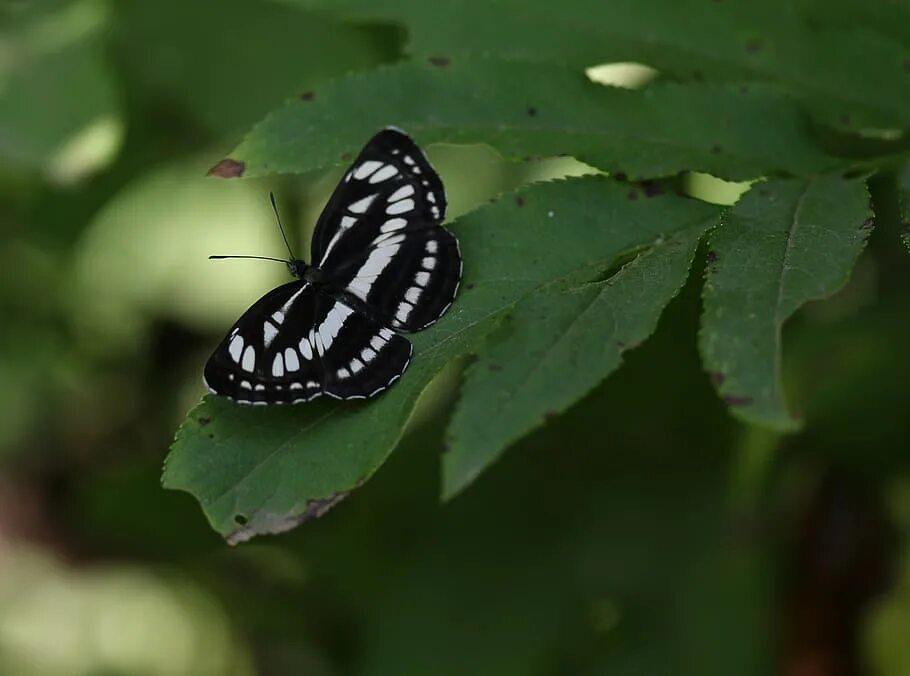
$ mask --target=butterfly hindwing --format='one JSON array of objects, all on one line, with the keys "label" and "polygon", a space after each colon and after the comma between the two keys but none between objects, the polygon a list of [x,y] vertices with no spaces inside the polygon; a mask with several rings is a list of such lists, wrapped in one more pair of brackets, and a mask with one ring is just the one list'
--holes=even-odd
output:
[{"label": "butterfly hindwing", "polygon": [[323,374],[315,343],[311,341],[310,330],[318,320],[320,297],[307,282],[296,281],[278,287],[265,295],[244,313],[209,359],[204,372],[204,382],[212,392],[246,404],[297,403],[311,399],[323,392]]},{"label": "butterfly hindwing", "polygon": [[293,282],[277,288],[255,303],[238,321],[213,354],[205,368],[204,381],[212,392],[245,404],[300,403],[324,394],[338,398],[365,398],[378,393],[395,381],[407,367],[411,354],[410,342],[342,302],[320,292],[305,282]]},{"label": "butterfly hindwing", "polygon": [[344,321],[337,337],[338,349],[329,349],[321,357],[324,373],[324,393],[337,398],[356,399],[372,397],[385,389],[400,377],[407,367],[411,357],[412,347],[410,341],[340,302],[337,307],[343,308]]}]

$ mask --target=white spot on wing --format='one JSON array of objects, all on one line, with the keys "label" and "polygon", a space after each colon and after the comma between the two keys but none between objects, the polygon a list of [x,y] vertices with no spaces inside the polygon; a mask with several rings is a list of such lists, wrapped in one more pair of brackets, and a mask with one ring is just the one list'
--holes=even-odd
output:
[{"label": "white spot on wing", "polygon": [[423,271],[421,271],[415,274],[415,283],[422,287],[425,287],[429,281],[430,277],[430,273]]},{"label": "white spot on wing", "polygon": [[389,205],[386,209],[386,214],[391,215],[406,213],[413,210],[415,206],[414,200],[409,198]]},{"label": "white spot on wing", "polygon": [[422,267],[428,270],[434,270],[436,263],[436,259],[433,257],[424,257],[422,260]]},{"label": "white spot on wing", "polygon": [[284,356],[284,360],[288,371],[299,371],[300,365],[297,352],[293,348],[289,347],[285,349]]},{"label": "white spot on wing", "polygon": [[350,216],[342,216],[340,227],[344,229],[348,229],[356,223],[358,219],[354,217]]},{"label": "white spot on wing", "polygon": [[369,363],[376,357],[377,353],[373,349],[369,348],[364,348],[361,352],[361,358],[365,362]]},{"label": "white spot on wing", "polygon": [[351,374],[355,374],[364,369],[364,365],[358,358],[353,358],[351,362],[350,368]]},{"label": "white spot on wing", "polygon": [[368,177],[381,167],[383,163],[379,161],[369,160],[363,163],[354,170],[352,175],[354,179],[362,180]]},{"label": "white spot on wing", "polygon": [[229,353],[235,362],[239,363],[243,349],[244,341],[241,335],[235,335],[232,339],[229,345]]},{"label": "white spot on wing", "polygon": [[305,360],[311,360],[313,356],[312,346],[308,339],[305,337],[299,341],[299,348],[301,353]]},{"label": "white spot on wing", "polygon": [[411,287],[405,292],[405,297],[407,301],[413,304],[416,304],[421,294],[421,289],[417,287]]},{"label": "white spot on wing", "polygon": [[426,244],[426,251],[429,253],[436,253],[438,250],[438,243],[434,240],[429,240]]},{"label": "white spot on wing", "polygon": [[377,277],[387,266],[400,248],[400,244],[389,244],[373,249],[347,288],[362,300],[366,300],[371,284],[364,280]]},{"label": "white spot on wing", "polygon": [[275,354],[275,357],[272,366],[272,376],[278,378],[283,376],[285,372],[285,366],[283,358],[281,353]]},{"label": "white spot on wing", "polygon": [[241,366],[245,371],[251,372],[254,370],[256,357],[255,351],[252,345],[248,345],[245,349],[243,353]]},{"label": "white spot on wing", "polygon": [[347,368],[341,368],[337,370],[337,377],[340,379],[344,379],[349,378],[351,374],[348,370]]},{"label": "white spot on wing", "polygon": [[381,227],[379,232],[384,233],[389,233],[394,232],[403,228],[407,225],[407,220],[400,217],[388,219]]},{"label": "white spot on wing", "polygon": [[409,155],[405,155],[403,159],[405,163],[412,166],[415,164],[415,160]]},{"label": "white spot on wing", "polygon": [[301,383],[297,382],[294,382],[290,384],[289,389],[292,390],[299,390],[303,389],[303,387]]},{"label": "white spot on wing", "polygon": [[374,184],[384,181],[398,174],[398,169],[392,165],[386,165],[370,177],[369,183]]},{"label": "white spot on wing", "polygon": [[331,309],[317,330],[318,334],[324,349],[323,352],[330,347],[341,329],[345,321],[354,311],[340,303],[336,303]]},{"label": "white spot on wing", "polygon": [[278,330],[270,321],[265,321],[263,326],[264,340],[264,347],[267,348],[278,334]]},{"label": "white spot on wing", "polygon": [[388,202],[394,202],[404,198],[409,197],[413,195],[415,191],[413,185],[404,185],[398,189],[388,197]]},{"label": "white spot on wing", "polygon": [[406,321],[413,307],[410,303],[403,301],[398,305],[395,317],[398,321],[402,323]]},{"label": "white spot on wing", "polygon": [[348,211],[358,214],[364,213],[376,197],[376,193],[365,197],[355,202],[348,206]]}]

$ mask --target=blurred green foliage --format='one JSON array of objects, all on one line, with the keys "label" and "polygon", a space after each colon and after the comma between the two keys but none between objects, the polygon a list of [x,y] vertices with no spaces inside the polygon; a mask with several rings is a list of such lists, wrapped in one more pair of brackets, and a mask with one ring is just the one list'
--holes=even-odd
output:
[{"label": "blurred green foliage", "polygon": [[[258,0],[7,0],[0,13],[0,674],[31,676],[437,674],[902,674],[909,672],[910,385],[907,230],[910,219],[910,4],[903,0],[517,2]],[[273,189],[300,251],[348,153],[389,122],[413,132],[442,174],[465,255],[467,288],[443,323],[415,337],[418,361],[391,392],[365,405],[249,412],[209,398],[185,422],[164,478],[202,498],[160,488],[161,467],[176,427],[201,397],[200,366],[227,326],[284,272],[256,262],[207,263],[208,253],[277,253],[282,245],[266,201]],[[285,534],[229,548],[217,533],[251,535],[298,521],[309,500],[348,490],[376,473],[325,517]],[[778,423],[789,413],[803,425],[791,435],[737,421],[769,422],[743,404],[741,388],[777,393],[764,400]],[[248,469],[282,435],[291,440],[285,464],[269,464],[250,481]],[[205,178],[205,170],[227,155],[246,164],[244,180]],[[306,431],[308,422],[331,409],[331,423]],[[441,505],[440,487],[459,496]]]}]

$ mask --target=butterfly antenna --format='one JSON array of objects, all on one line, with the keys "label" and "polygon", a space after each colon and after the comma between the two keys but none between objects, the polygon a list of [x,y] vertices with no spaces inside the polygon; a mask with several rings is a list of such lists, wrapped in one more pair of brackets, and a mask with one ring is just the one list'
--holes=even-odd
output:
[{"label": "butterfly antenna", "polygon": [[280,218],[275,196],[273,192],[269,193],[271,205],[275,215],[277,223],[291,258],[291,260],[296,260],[296,258],[292,251]]},{"label": "butterfly antenna", "polygon": [[291,261],[271,257],[248,255],[210,255],[208,259],[249,259],[266,260],[286,263],[287,265]]}]

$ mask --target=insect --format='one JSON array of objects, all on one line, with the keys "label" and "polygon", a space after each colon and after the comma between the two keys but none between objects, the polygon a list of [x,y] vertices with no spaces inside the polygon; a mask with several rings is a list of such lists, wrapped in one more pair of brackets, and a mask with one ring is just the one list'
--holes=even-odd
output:
[{"label": "insect", "polygon": [[311,242],[312,264],[295,257],[286,239],[290,260],[255,256],[214,256],[210,258],[259,258],[284,262],[295,279],[266,293],[242,315],[206,362],[203,381],[211,392],[243,404],[263,405],[303,403],[324,394],[342,400],[374,397],[394,383],[406,369],[412,356],[412,343],[400,334],[422,330],[441,317],[455,299],[463,264],[456,237],[439,224],[445,219],[446,201],[442,182],[423,153],[404,132],[388,126],[369,141],[343,177],[317,221]]}]

